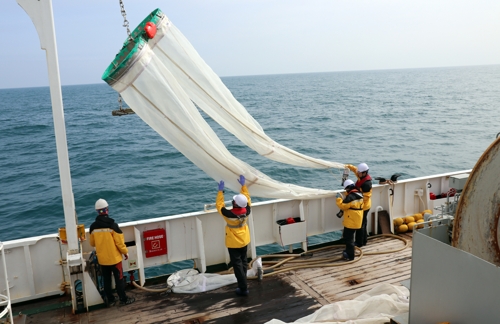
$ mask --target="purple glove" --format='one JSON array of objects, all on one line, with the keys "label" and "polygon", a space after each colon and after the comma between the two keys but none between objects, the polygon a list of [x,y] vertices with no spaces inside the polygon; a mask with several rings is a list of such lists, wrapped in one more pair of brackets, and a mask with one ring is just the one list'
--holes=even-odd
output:
[{"label": "purple glove", "polygon": [[239,177],[238,181],[242,187],[243,186],[245,185],[245,177],[242,175],[240,175],[240,179]]},{"label": "purple glove", "polygon": [[218,189],[219,191],[223,191],[224,189],[224,182],[225,181],[221,180],[218,185]]}]

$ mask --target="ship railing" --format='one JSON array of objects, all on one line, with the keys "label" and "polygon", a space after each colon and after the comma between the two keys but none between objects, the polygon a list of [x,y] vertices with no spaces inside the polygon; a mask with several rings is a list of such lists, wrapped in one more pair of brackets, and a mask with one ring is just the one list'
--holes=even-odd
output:
[{"label": "ship railing", "polygon": [[[216,210],[216,203],[210,203],[208,204],[204,204],[204,211],[207,212],[211,211]],[[228,207],[232,206],[232,201],[225,201],[224,203],[226,207]]]},{"label": "ship railing", "polygon": [[0,319],[4,317],[8,312],[9,316],[10,323],[13,323],[13,319],[12,312],[10,296],[9,284],[8,279],[6,263],[4,251],[4,246],[2,242],[0,242],[0,250],[2,262],[4,277],[6,295],[0,294],[0,307],[5,307],[5,308],[0,314]]}]

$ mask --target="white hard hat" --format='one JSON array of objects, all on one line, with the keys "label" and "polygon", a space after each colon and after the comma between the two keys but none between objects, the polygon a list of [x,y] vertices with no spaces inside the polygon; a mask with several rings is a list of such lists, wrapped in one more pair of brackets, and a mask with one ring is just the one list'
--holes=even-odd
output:
[{"label": "white hard hat", "polygon": [[240,207],[246,207],[248,202],[246,196],[242,194],[238,194],[238,195],[233,196],[233,199],[236,205]]},{"label": "white hard hat", "polygon": [[360,163],[357,168],[358,170],[358,172],[365,172],[369,170],[369,168],[367,164],[365,163]]},{"label": "white hard hat", "polygon": [[346,180],[345,180],[343,184],[344,188],[344,189],[351,185],[354,185],[354,182],[352,180],[348,179]]},{"label": "white hard hat", "polygon": [[108,205],[107,201],[101,198],[102,199],[98,199],[95,204],[95,208],[96,210],[100,210],[108,207]]}]

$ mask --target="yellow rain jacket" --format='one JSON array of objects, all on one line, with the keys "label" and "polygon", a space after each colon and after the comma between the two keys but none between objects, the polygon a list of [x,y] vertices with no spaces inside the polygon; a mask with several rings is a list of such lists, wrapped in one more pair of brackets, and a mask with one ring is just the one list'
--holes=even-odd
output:
[{"label": "yellow rain jacket", "polygon": [[89,229],[90,235],[90,245],[96,249],[97,258],[100,265],[114,265],[122,261],[122,254],[127,254],[128,250],[124,242],[124,235],[119,227],[112,218],[104,215],[98,215],[94,223],[93,222]]},{"label": "yellow rain jacket", "polygon": [[340,197],[336,199],[336,203],[339,208],[344,211],[343,218],[343,226],[350,229],[357,229],[361,228],[362,224],[363,216],[363,197],[361,193],[356,189],[352,189],[343,201]]},{"label": "yellow rain jacket", "polygon": [[248,203],[246,208],[234,208],[231,210],[226,209],[224,202],[224,195],[223,191],[218,191],[216,199],[216,207],[218,211],[222,216],[226,222],[225,233],[225,245],[229,248],[240,248],[244,247],[250,243],[250,234],[247,221],[251,211],[251,199],[249,195],[247,187],[245,185],[241,187],[240,193],[247,197]]},{"label": "yellow rain jacket", "polygon": [[357,171],[357,167],[349,164],[344,165],[350,170],[355,173],[356,176],[358,180],[355,184],[358,190],[363,194],[363,198],[364,204],[363,210],[369,210],[371,207],[372,184],[372,180],[370,175],[368,174],[363,178],[362,179],[358,177]]}]

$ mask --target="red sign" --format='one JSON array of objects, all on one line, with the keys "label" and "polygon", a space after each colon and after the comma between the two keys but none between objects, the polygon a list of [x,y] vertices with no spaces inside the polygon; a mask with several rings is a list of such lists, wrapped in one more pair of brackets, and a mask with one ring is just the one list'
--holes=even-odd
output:
[{"label": "red sign", "polygon": [[162,228],[157,229],[149,230],[143,232],[144,243],[146,255],[146,258],[148,258],[167,254],[166,231]]}]

